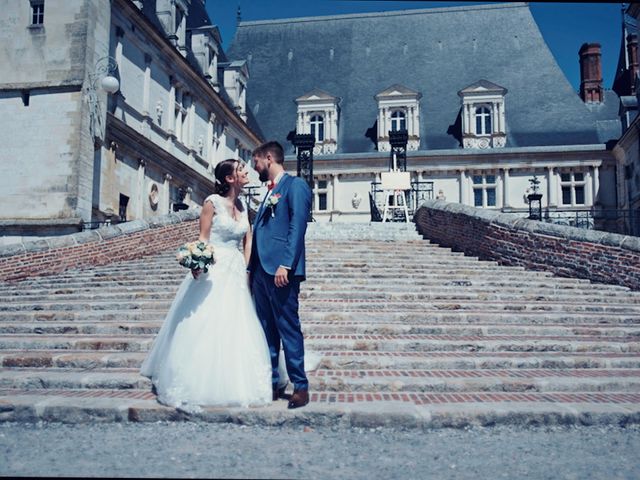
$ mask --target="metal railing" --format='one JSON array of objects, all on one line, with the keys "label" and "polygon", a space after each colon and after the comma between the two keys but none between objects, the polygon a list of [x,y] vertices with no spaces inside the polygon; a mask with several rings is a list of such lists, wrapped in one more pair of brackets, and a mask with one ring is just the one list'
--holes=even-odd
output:
[{"label": "metal railing", "polygon": [[[542,209],[542,221],[555,224],[579,228],[595,230],[628,235],[640,236],[640,211],[636,211],[625,209],[582,208],[584,209]],[[502,211],[518,214],[528,218],[528,212],[523,209],[517,209],[508,210],[506,209]]]},{"label": "metal railing", "polygon": [[[406,201],[410,217],[415,213],[415,212],[422,204],[426,200],[433,198],[433,182],[429,181],[421,181],[413,180],[411,183],[411,189],[406,192]],[[371,182],[371,188],[372,214],[372,221],[381,221],[375,213],[373,207],[375,205],[380,213],[384,207],[385,200],[384,197],[384,191],[381,186],[381,182],[374,182]],[[394,211],[393,222],[398,216],[398,220],[404,221],[404,213],[399,211]]]},{"label": "metal railing", "polygon": [[83,222],[82,231],[97,229],[101,227],[120,224],[122,223],[126,223],[126,220],[122,221],[118,220],[107,220],[103,221],[99,221]]}]

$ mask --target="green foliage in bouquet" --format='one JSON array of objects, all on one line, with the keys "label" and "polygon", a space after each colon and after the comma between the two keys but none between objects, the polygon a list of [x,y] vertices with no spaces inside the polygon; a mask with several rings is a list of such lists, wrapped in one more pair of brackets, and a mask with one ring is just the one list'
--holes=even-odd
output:
[{"label": "green foliage in bouquet", "polygon": [[189,242],[179,248],[176,257],[177,261],[183,266],[192,270],[200,270],[207,274],[209,266],[215,264],[214,254],[214,250],[212,245],[202,241],[196,241],[194,242]]}]

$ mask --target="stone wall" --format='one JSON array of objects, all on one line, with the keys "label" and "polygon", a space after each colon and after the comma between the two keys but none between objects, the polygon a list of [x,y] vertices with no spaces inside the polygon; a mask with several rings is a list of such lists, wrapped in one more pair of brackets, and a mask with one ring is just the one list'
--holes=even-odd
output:
[{"label": "stone wall", "polygon": [[0,281],[9,281],[57,273],[76,268],[87,268],[124,260],[134,259],[171,250],[188,241],[197,240],[199,232],[198,220],[199,208],[182,212],[119,224],[64,236],[51,237],[35,241],[13,244],[0,247]]},{"label": "stone wall", "polygon": [[531,270],[545,270],[564,277],[575,277],[603,283],[623,285],[635,290],[640,290],[640,238],[590,230],[586,230],[524,219],[515,215],[479,209],[463,205],[428,199],[416,213],[414,217],[418,230],[424,237],[438,244],[487,260],[497,260],[501,265],[521,266]]}]

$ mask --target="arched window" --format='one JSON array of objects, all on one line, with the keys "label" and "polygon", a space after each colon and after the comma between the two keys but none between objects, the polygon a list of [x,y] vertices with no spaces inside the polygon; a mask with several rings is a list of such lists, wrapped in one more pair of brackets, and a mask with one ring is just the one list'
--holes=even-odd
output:
[{"label": "arched window", "polygon": [[406,130],[406,116],[404,112],[399,110],[395,110],[391,115],[391,130],[394,131]]},{"label": "arched window", "polygon": [[476,135],[492,135],[491,111],[488,107],[483,106],[476,108]]},{"label": "arched window", "polygon": [[319,115],[315,115],[311,117],[310,124],[311,129],[310,133],[313,134],[316,142],[320,142],[324,141],[324,120],[323,116]]}]

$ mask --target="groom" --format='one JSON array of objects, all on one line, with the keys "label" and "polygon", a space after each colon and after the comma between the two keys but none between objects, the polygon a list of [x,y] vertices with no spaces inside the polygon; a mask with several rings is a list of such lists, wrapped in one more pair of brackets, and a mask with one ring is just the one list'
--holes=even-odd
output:
[{"label": "groom", "polygon": [[265,332],[271,356],[272,370],[273,400],[277,399],[284,394],[284,388],[278,389],[278,360],[281,340],[284,351],[288,376],[295,386],[288,405],[290,409],[304,406],[309,402],[308,381],[305,374],[303,337],[298,314],[298,297],[301,283],[305,278],[305,251],[304,240],[311,203],[311,191],[304,180],[287,174],[284,169],[284,155],[282,145],[272,140],[256,148],[253,153],[253,165],[261,181],[268,181],[269,190],[256,215],[253,225],[253,238],[251,256],[248,268],[251,276],[251,288],[254,295],[257,313]]}]

